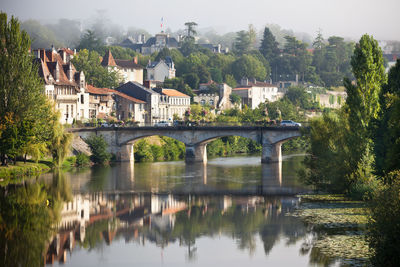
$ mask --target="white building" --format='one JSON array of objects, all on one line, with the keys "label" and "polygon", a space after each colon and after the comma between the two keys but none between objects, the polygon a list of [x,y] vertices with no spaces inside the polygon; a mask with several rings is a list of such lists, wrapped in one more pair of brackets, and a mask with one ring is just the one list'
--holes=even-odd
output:
[{"label": "white building", "polygon": [[172,121],[174,115],[178,116],[179,118],[183,118],[185,113],[190,107],[190,96],[182,93],[174,89],[153,89],[159,93],[160,97],[159,102],[159,112],[161,121]]},{"label": "white building", "polygon": [[110,50],[107,50],[102,60],[101,65],[108,68],[110,70],[116,70],[121,78],[123,83],[129,82],[129,81],[133,82],[137,82],[143,85],[143,68],[138,64],[137,57],[135,57],[131,60],[125,60],[115,59],[112,55]]},{"label": "white building", "polygon": [[162,82],[166,79],[164,78],[172,79],[170,78],[175,78],[175,74],[176,70],[175,71],[174,63],[171,57],[166,57],[165,60],[161,60],[156,62],[149,62],[149,63],[146,69],[147,69],[147,80],[152,81],[157,81]]},{"label": "white building", "polygon": [[54,48],[50,50],[39,49],[34,51],[34,53],[39,64],[39,74],[43,79],[45,86],[45,93],[49,99],[52,99],[55,103],[56,109],[60,111],[61,115],[60,119],[61,123],[65,123],[72,124],[76,120],[82,120],[89,119],[89,94],[87,91],[84,72],[78,72],[70,61],[71,57],[67,55],[66,49],[62,49],[57,52]]},{"label": "white building", "polygon": [[276,85],[273,85],[269,83],[256,81],[255,79],[248,80],[247,78],[243,78],[239,87],[232,89],[232,93],[239,95],[242,99],[242,105],[246,105],[250,108],[253,109],[257,108],[260,103],[264,103],[266,101],[273,102],[279,99],[278,89]]}]

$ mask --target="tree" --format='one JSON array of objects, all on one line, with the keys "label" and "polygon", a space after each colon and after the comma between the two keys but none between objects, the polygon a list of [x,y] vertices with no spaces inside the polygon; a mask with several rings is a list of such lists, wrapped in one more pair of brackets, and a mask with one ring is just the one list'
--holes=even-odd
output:
[{"label": "tree", "polygon": [[380,101],[381,109],[377,121],[375,122],[374,135],[373,139],[375,145],[374,149],[375,155],[375,172],[382,177],[386,177],[386,174],[399,168],[400,164],[400,144],[399,140],[400,132],[400,127],[398,121],[400,121],[400,60],[397,60],[396,65],[390,69],[388,77],[388,83],[384,85],[380,94]]},{"label": "tree", "polygon": [[256,30],[252,24],[251,23],[248,27],[248,34],[251,48],[253,49],[256,48],[257,42],[257,34]]},{"label": "tree", "polygon": [[187,22],[184,24],[187,28],[187,38],[192,39],[194,39],[194,36],[198,34],[197,33],[195,29],[195,28],[198,24],[194,22]]},{"label": "tree", "polygon": [[26,20],[28,21],[24,21],[21,25],[21,28],[26,31],[29,35],[31,39],[31,48],[33,49],[44,48],[49,48],[53,45],[57,47],[60,47],[64,45],[56,35],[56,32],[55,32],[50,28],[46,26],[42,25],[38,21],[34,20]]},{"label": "tree", "polygon": [[265,80],[267,76],[267,71],[263,64],[259,60],[254,57],[250,55],[243,55],[235,61],[232,65],[232,72],[235,78],[238,80],[244,77],[253,78],[255,78],[259,80]]},{"label": "tree", "polygon": [[91,158],[94,163],[103,165],[108,163],[111,157],[110,153],[107,152],[107,144],[103,137],[101,136],[91,135],[90,137],[85,140],[85,141],[89,146],[91,150],[92,154]]},{"label": "tree", "polygon": [[98,38],[95,32],[91,30],[87,30],[87,31],[82,37],[79,44],[78,43],[77,49],[80,50],[86,49],[92,51],[97,51],[98,53],[102,53],[104,50],[103,42]]},{"label": "tree", "polygon": [[264,31],[263,36],[259,50],[264,57],[268,62],[272,63],[279,54],[280,52],[278,47],[278,43],[275,39],[274,35],[271,32],[268,27],[265,27]]},{"label": "tree", "polygon": [[0,55],[0,71],[2,79],[0,79],[0,152],[2,164],[6,164],[5,160],[6,156],[14,158],[18,155],[25,154],[29,146],[45,142],[48,140],[48,134],[51,130],[48,125],[48,122],[54,114],[54,112],[43,93],[43,85],[41,79],[39,78],[37,65],[33,63],[33,56],[29,53],[30,45],[30,39],[28,35],[25,31],[20,31],[20,26],[18,21],[13,16],[9,22],[5,13],[0,13]]},{"label": "tree", "polygon": [[119,85],[120,78],[118,74],[115,70],[109,70],[100,65],[100,58],[99,54],[95,51],[88,51],[87,49],[83,49],[71,60],[78,71],[84,71],[85,77],[89,84],[91,84],[96,87],[107,88],[113,88]]},{"label": "tree", "polygon": [[249,33],[245,31],[239,31],[238,33],[237,31],[237,36],[234,45],[234,52],[239,55],[242,55],[250,50],[251,41]]}]

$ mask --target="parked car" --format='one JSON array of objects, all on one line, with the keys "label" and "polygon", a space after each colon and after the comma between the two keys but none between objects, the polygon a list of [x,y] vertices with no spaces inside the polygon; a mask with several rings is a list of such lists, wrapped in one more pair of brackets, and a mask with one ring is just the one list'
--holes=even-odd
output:
[{"label": "parked car", "polygon": [[291,120],[282,120],[280,124],[280,126],[291,126],[300,127],[301,125],[301,123],[298,123]]},{"label": "parked car", "polygon": [[160,122],[156,122],[154,125],[154,126],[159,127],[164,127],[171,126],[171,122],[165,121],[158,121]]}]

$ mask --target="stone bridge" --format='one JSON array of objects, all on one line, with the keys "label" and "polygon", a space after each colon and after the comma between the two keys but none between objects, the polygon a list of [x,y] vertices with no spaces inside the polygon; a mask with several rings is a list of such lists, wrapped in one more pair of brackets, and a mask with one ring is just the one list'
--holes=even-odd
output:
[{"label": "stone bridge", "polygon": [[286,141],[293,138],[301,136],[300,127],[282,127],[274,126],[270,127],[256,126],[200,126],[196,127],[186,126],[180,126],[176,127],[133,127],[99,128],[73,128],[68,130],[74,134],[79,136],[84,140],[93,134],[103,136],[107,143],[109,152],[115,154],[118,161],[134,161],[133,146],[134,142],[142,138],[157,135],[170,137],[175,139],[184,143],[186,147],[186,153],[185,162],[200,162],[207,163],[207,158],[206,147],[208,143],[220,137],[233,136],[239,136],[252,139],[262,145],[262,163],[280,162],[282,158],[281,151],[281,145]]}]

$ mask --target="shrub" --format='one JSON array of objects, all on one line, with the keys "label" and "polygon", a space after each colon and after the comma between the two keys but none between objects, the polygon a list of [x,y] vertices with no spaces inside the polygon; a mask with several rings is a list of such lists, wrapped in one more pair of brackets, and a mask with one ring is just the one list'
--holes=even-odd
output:
[{"label": "shrub", "polygon": [[372,262],[375,266],[397,266],[400,261],[400,192],[400,171],[389,173],[390,178],[393,182],[392,184],[378,190],[374,193],[373,200],[370,207],[370,220],[368,227],[369,244],[372,251],[373,251]]},{"label": "shrub", "polygon": [[91,150],[92,154],[91,159],[94,163],[99,164],[107,164],[111,158],[111,154],[107,152],[107,144],[103,137],[101,136],[92,135],[87,139],[85,140],[86,142],[89,146]]},{"label": "shrub", "polygon": [[88,155],[87,157],[87,155],[83,153],[80,153],[76,155],[76,159],[75,164],[77,167],[81,167],[88,166],[90,162],[90,159]]}]

